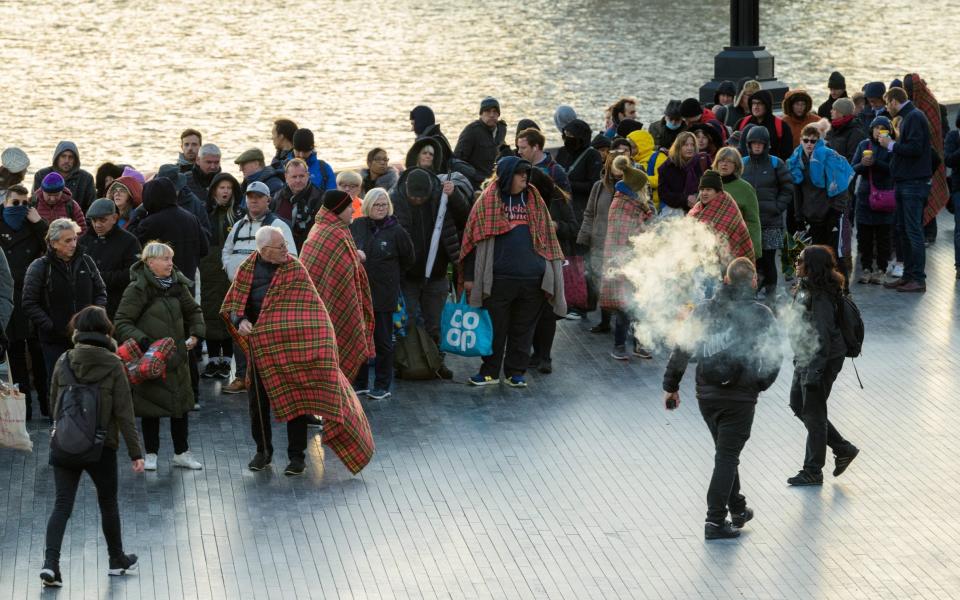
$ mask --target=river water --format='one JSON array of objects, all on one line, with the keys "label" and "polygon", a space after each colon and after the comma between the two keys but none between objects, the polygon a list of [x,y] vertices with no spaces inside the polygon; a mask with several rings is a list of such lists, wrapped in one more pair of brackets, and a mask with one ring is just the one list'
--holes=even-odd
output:
[{"label": "river water", "polygon": [[[246,147],[258,146],[271,156],[270,129],[273,118],[288,117],[314,130],[320,155],[337,167],[361,162],[369,147],[384,146],[397,161],[411,142],[407,112],[419,102],[431,105],[452,143],[462,127],[476,116],[480,99],[488,94],[500,98],[504,119],[512,126],[523,116],[537,120],[555,143],[559,137],[551,122],[557,104],[570,104],[596,129],[602,122],[602,109],[623,94],[637,96],[642,121],[658,118],[668,98],[696,96],[698,87],[712,77],[713,57],[728,41],[728,1],[713,0],[699,2],[606,0],[549,0],[458,2],[427,0],[358,1],[182,0],[122,1],[0,0],[0,64],[7,100],[0,123],[0,146],[19,145],[31,155],[31,172],[49,164],[57,140],[71,139],[79,145],[83,165],[92,172],[101,161],[125,162],[147,171],[176,157],[179,131],[193,126],[224,150],[224,170],[237,171],[231,160]],[[941,101],[960,97],[956,4],[947,0],[890,0],[880,3],[775,1],[761,3],[761,42],[776,56],[777,76],[792,87],[806,87],[818,102],[825,97],[827,75],[836,68],[845,74],[851,91],[871,79],[889,80],[913,69],[921,73]]]}]

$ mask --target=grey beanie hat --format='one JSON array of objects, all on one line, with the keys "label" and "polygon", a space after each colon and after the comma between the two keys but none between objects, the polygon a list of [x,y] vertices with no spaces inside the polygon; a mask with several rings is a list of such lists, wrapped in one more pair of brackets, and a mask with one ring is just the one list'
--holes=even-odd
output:
[{"label": "grey beanie hat", "polygon": [[9,147],[4,149],[0,158],[0,162],[2,162],[2,166],[12,173],[19,173],[25,171],[29,166],[30,162],[26,153],[21,149],[17,147]]},{"label": "grey beanie hat", "polygon": [[577,114],[573,108],[567,105],[559,105],[556,110],[553,119],[555,125],[562,135],[564,130],[569,123],[577,118]]},{"label": "grey beanie hat", "polygon": [[482,114],[486,109],[495,108],[499,112],[501,112],[500,105],[497,99],[493,97],[489,96],[481,100],[480,108],[479,112]]}]

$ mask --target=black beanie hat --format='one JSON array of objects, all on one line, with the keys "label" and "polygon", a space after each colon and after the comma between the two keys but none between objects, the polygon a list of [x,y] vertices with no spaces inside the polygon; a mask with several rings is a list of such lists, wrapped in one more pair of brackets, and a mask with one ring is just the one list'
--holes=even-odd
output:
[{"label": "black beanie hat", "polygon": [[680,104],[680,116],[684,118],[693,118],[702,115],[703,111],[701,104],[696,98],[687,98]]},{"label": "black beanie hat", "polygon": [[627,119],[622,120],[616,129],[616,135],[619,137],[627,137],[632,131],[642,130],[643,126],[641,122],[634,119],[627,118]]},{"label": "black beanie hat", "polygon": [[835,71],[830,74],[828,81],[828,89],[846,89],[846,85],[844,76],[838,71]]},{"label": "black beanie hat", "polygon": [[723,184],[721,176],[717,171],[711,169],[704,172],[700,179],[698,189],[708,188],[712,189],[723,192]]},{"label": "black beanie hat", "polygon": [[433,188],[433,177],[427,170],[420,168],[411,169],[405,180],[405,190],[408,198],[427,198],[431,196]]},{"label": "black beanie hat", "polygon": [[[593,148],[598,150],[604,148],[611,148],[611,139],[602,133],[598,133],[592,140],[590,144]],[[958,113],[958,118],[960,118],[960,113]]]},{"label": "black beanie hat", "polygon": [[519,133],[529,128],[536,129],[537,131],[541,131],[541,129],[537,123],[531,119],[524,118],[519,120],[516,127],[516,131]]},{"label": "black beanie hat", "polygon": [[311,130],[304,128],[302,128],[295,131],[292,142],[295,150],[303,152],[309,152],[313,150],[315,146],[314,136]]},{"label": "black beanie hat", "polygon": [[352,205],[352,199],[349,194],[343,191],[335,189],[325,191],[322,197],[322,206],[331,212],[338,215],[348,207]]},{"label": "black beanie hat", "polygon": [[681,101],[679,100],[673,99],[669,100],[664,110],[664,115],[671,119],[677,119],[681,118]]},{"label": "black beanie hat", "polygon": [[501,111],[499,103],[497,99],[493,97],[488,96],[481,101],[479,113],[483,113],[486,109],[495,108],[499,114]]}]

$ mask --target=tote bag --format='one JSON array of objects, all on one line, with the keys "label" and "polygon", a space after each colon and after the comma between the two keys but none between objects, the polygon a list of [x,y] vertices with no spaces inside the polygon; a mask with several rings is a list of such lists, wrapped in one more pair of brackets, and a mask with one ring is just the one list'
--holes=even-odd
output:
[{"label": "tote bag", "polygon": [[26,410],[25,397],[12,382],[12,377],[8,366],[8,383],[0,382],[0,447],[5,447],[17,450],[32,451],[33,445],[26,428]]},{"label": "tote bag", "polygon": [[459,303],[449,299],[444,307],[441,322],[441,351],[468,357],[480,357],[492,354],[492,342],[493,334],[492,322],[487,309],[471,307],[466,301],[465,292],[460,298]]}]

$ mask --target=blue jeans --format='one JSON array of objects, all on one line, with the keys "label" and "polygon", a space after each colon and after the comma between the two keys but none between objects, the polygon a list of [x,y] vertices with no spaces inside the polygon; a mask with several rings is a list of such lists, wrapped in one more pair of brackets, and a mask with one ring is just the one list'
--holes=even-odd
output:
[{"label": "blue jeans", "polygon": [[925,283],[925,240],[923,224],[923,213],[931,187],[929,182],[924,180],[911,180],[907,181],[895,182],[895,193],[897,217],[901,227],[904,255],[904,279],[921,283]]},{"label": "blue jeans", "polygon": [[955,224],[954,234],[955,256],[955,268],[960,272],[960,191],[954,191],[951,196],[953,201]]}]

